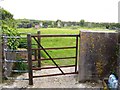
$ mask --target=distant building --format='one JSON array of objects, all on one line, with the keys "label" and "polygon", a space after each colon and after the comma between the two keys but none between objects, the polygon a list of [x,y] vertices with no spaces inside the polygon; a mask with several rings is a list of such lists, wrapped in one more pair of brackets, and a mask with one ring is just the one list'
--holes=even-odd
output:
[{"label": "distant building", "polygon": [[58,22],[57,24],[57,28],[58,26],[60,29],[61,25],[61,22]]},{"label": "distant building", "polygon": [[67,27],[68,26],[66,22],[64,25],[64,27]]},{"label": "distant building", "polygon": [[120,0],[118,3],[118,23],[120,23]]},{"label": "distant building", "polygon": [[43,23],[41,21],[39,25],[41,26],[39,27],[43,27]]},{"label": "distant building", "polygon": [[35,25],[35,29],[39,29],[40,27],[40,25]]}]

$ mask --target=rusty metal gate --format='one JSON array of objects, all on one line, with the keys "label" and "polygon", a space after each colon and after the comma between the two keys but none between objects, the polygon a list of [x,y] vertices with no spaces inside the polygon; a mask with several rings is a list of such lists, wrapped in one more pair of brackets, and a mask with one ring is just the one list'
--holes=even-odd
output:
[{"label": "rusty metal gate", "polygon": [[[42,77],[52,76],[63,75],[74,74],[78,74],[77,68],[77,64],[78,48],[78,40],[80,35],[63,35],[65,34],[61,35],[40,35],[40,33],[39,31],[37,35],[34,35],[28,34],[27,37],[28,53],[28,65],[29,69],[28,67],[29,77],[29,85],[33,85],[33,78]],[[40,41],[41,43],[41,38],[49,38],[51,37],[55,37],[53,38],[60,37],[66,37],[64,38],[70,37],[74,37],[76,41],[75,46],[59,47],[53,48],[49,47],[51,48],[45,48],[41,45]],[[49,50],[58,50],[61,49],[75,49],[75,56],[73,57],[66,57],[62,58],[64,57],[60,58],[62,57],[56,58],[52,58],[48,52],[46,51]],[[34,76],[33,74],[33,70],[37,70],[48,69],[52,69],[54,68],[58,68],[61,73],[51,74],[46,75],[42,75]],[[64,59],[75,59],[75,61],[74,65],[69,65],[61,66],[56,63],[55,60],[61,60]],[[43,67],[41,66],[41,62],[45,60],[50,60],[54,63],[55,67],[50,67],[52,66],[47,67]],[[73,72],[67,72],[69,73],[64,72],[61,68],[66,68],[69,67],[73,67],[75,68]],[[41,50],[45,51],[43,52],[49,57],[45,59],[40,57],[42,56],[41,55],[40,50]],[[33,43],[32,44],[33,40],[37,43],[37,48],[34,48],[32,47]],[[33,62],[36,61],[38,62],[38,66],[36,67],[33,66]],[[34,60],[33,57],[33,55],[34,56]],[[34,55],[33,54],[34,51]]]}]

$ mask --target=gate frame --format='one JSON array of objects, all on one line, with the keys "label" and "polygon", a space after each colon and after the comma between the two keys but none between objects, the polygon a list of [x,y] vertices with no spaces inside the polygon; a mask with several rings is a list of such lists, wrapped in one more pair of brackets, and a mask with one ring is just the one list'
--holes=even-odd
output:
[{"label": "gate frame", "polygon": [[[78,59],[77,61],[78,55],[78,39],[80,36],[80,34],[78,34],[68,35],[70,34],[66,35],[67,34],[59,35],[61,34],[55,35],[40,35],[40,31],[38,31],[38,35],[35,35],[27,34],[27,38],[28,52],[28,68],[29,76],[28,74],[29,78],[29,85],[33,85],[33,78],[41,77],[52,76],[61,75],[74,74],[78,74],[77,67],[77,63]],[[67,57],[63,59],[72,58],[75,58],[75,63],[74,68],[75,66],[75,72],[67,73],[65,73],[59,68],[64,67],[73,67],[73,65],[69,66],[71,65],[67,66],[69,65],[64,66],[60,66],[56,65],[55,60],[54,62],[55,57],[54,59],[48,54],[46,50],[55,49],[55,50],[58,49],[72,49],[70,48],[75,48],[76,50],[75,54],[76,53],[75,57]],[[42,47],[42,45],[40,43],[41,39],[40,41],[41,37],[76,37],[76,46],[74,47],[64,47],[50,48],[46,48]],[[40,50],[44,50],[44,51],[49,57],[49,59],[44,59],[47,60],[52,60],[53,62],[56,66],[57,67],[53,67],[41,68],[41,62],[40,64],[41,56],[40,58],[41,54],[40,56],[38,54],[38,67],[40,68],[35,68],[33,69],[32,67],[32,60],[33,62],[32,57],[32,50],[38,50],[38,53],[40,53]],[[33,71],[34,70],[49,69],[51,68],[57,68],[63,73],[59,74],[52,74],[37,76],[33,76]],[[37,43],[38,47],[37,49],[33,49],[32,46],[32,38],[34,38],[34,39]],[[63,58],[55,58],[57,59],[61,59]],[[37,36],[37,40],[36,38]],[[36,55],[35,56],[36,58]]]}]

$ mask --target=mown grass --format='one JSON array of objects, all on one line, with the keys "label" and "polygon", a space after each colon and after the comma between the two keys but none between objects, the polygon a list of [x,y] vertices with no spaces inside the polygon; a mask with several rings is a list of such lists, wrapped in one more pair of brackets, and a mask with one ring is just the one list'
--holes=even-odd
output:
[{"label": "mown grass", "polygon": [[[76,43],[75,38],[63,37],[62,38],[58,37],[53,37],[49,38],[41,38],[41,43],[44,48],[57,47],[71,46],[75,46]],[[40,29],[39,29],[42,35],[43,34],[79,34],[80,32],[80,30],[94,30],[105,31],[109,31],[101,28],[94,28],[90,29],[86,28],[73,28],[75,29],[71,28],[42,28]],[[53,59],[54,58],[69,57],[74,57],[75,55],[75,49],[65,49],[63,50],[47,50],[47,51]],[[72,59],[68,60],[56,60],[57,64],[62,65],[74,64],[75,59]],[[36,34],[38,30],[33,28],[25,29],[21,28],[23,29],[18,29],[18,32],[23,33],[23,32],[26,33]],[[43,65],[53,65],[53,62],[52,64],[51,60],[47,61],[42,62]],[[49,57],[42,51],[41,50],[42,57],[47,58]],[[36,43],[34,42],[36,41],[32,40],[33,43]],[[35,46],[32,47],[36,48]]]}]

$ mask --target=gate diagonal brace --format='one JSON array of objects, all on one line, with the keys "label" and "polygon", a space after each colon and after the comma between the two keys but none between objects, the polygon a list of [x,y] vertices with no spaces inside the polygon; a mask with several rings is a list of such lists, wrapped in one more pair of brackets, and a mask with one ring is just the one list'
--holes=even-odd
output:
[{"label": "gate diagonal brace", "polygon": [[37,43],[43,50],[52,61],[61,72],[61,73],[65,75],[65,74],[61,69],[52,58],[49,54],[44,48],[38,41],[35,37],[33,37],[34,39]]}]

